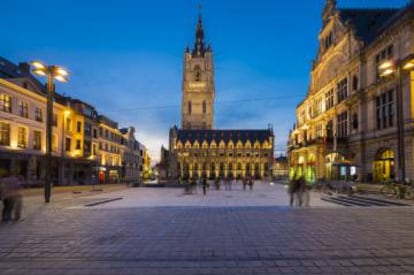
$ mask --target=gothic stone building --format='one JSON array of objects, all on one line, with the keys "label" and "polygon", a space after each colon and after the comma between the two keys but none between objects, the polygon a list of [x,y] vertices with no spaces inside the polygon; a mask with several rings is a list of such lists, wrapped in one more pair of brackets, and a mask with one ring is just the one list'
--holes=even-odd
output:
[{"label": "gothic stone building", "polygon": [[383,181],[391,178],[414,179],[414,102],[413,96],[414,80],[414,1],[410,1],[406,6],[400,9],[347,9],[337,8],[336,0],[327,0],[322,16],[322,29],[318,35],[319,49],[312,67],[310,88],[306,97],[298,106],[296,110],[297,123],[290,135],[289,144],[290,175],[305,175],[308,181],[314,181],[319,178],[347,178],[357,176],[364,181]]},{"label": "gothic stone building", "polygon": [[169,159],[168,177],[173,178],[180,178],[184,179],[206,177],[210,178],[219,177],[238,177],[253,176],[260,179],[270,175],[273,159],[273,131],[270,127],[263,130],[222,130],[214,129],[214,101],[215,95],[213,53],[210,45],[206,46],[204,40],[204,32],[200,15],[199,17],[196,32],[196,38],[193,49],[186,48],[184,56],[184,67],[182,87],[182,128],[174,127],[170,130]]}]

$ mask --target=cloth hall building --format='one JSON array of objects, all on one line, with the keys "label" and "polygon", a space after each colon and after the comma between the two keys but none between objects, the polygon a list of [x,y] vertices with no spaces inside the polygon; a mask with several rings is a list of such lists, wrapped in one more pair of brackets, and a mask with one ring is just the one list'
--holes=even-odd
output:
[{"label": "cloth hall building", "polygon": [[214,105],[215,93],[213,52],[210,45],[206,46],[204,39],[204,31],[200,14],[198,21],[193,49],[186,47],[184,55],[184,66],[182,88],[181,129],[177,125],[170,129],[168,160],[162,158],[162,162],[168,168],[167,177],[171,179],[181,178],[183,180],[205,177],[210,178],[220,177],[224,178],[231,177],[250,177],[262,178],[270,176],[273,162],[273,151],[274,137],[273,130],[270,126],[266,129],[255,130],[241,129],[214,129]]}]

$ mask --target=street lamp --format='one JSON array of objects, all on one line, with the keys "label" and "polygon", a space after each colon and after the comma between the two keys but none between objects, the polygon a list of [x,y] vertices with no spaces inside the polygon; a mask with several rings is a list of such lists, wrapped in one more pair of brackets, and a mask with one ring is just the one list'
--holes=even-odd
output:
[{"label": "street lamp", "polygon": [[396,89],[397,111],[397,141],[398,159],[397,157],[398,165],[398,176],[400,180],[404,183],[406,178],[405,163],[405,157],[404,144],[405,136],[404,127],[403,100],[402,75],[403,71],[412,71],[414,68],[414,54],[411,54],[406,58],[402,60],[388,60],[379,65],[378,69],[379,71],[379,76],[384,78],[389,76],[394,75],[396,80]]},{"label": "street lamp", "polygon": [[30,62],[33,68],[32,72],[37,75],[47,77],[47,101],[46,124],[46,160],[45,179],[44,190],[45,202],[49,204],[51,193],[51,180],[52,158],[52,132],[53,110],[53,99],[55,87],[54,86],[54,79],[55,79],[61,82],[68,82],[68,71],[63,68],[59,66],[53,65],[46,65],[39,61],[34,61]]}]

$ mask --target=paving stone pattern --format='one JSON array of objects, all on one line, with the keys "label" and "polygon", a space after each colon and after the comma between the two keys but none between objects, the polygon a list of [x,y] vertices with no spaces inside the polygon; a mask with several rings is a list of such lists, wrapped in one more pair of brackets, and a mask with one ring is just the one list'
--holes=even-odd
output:
[{"label": "paving stone pattern", "polygon": [[[0,274],[7,274],[297,274],[414,274],[414,223],[412,207],[366,208],[327,207],[291,208],[282,205],[266,206],[155,206],[153,201],[146,207],[109,207],[121,201],[109,202],[107,208],[81,206],[99,200],[100,195],[95,197],[56,201],[46,206],[40,206],[28,214],[23,222],[0,225]],[[171,196],[162,199],[165,189],[147,190],[139,188],[103,195],[108,198],[135,193],[140,198],[139,192],[151,192],[160,194],[160,201],[168,201]],[[215,196],[228,196],[224,191]]]}]

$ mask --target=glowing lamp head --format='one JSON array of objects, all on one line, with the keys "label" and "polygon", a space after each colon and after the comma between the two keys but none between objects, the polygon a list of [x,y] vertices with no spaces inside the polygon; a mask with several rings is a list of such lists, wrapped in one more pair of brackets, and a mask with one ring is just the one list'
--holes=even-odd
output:
[{"label": "glowing lamp head", "polygon": [[36,69],[38,69],[45,70],[46,68],[46,67],[42,62],[38,61],[33,61],[29,63]]},{"label": "glowing lamp head", "polygon": [[61,67],[57,67],[55,70],[55,74],[58,75],[65,77],[69,75],[68,71],[65,69]]},{"label": "glowing lamp head", "polygon": [[45,76],[46,74],[45,70],[40,68],[35,68],[33,71],[34,74],[41,76]]},{"label": "glowing lamp head", "polygon": [[379,67],[380,70],[384,70],[391,69],[393,66],[394,68],[394,63],[391,61],[386,61],[382,63]]},{"label": "glowing lamp head", "polygon": [[414,69],[414,59],[412,60],[411,60],[404,65],[403,68],[405,70],[410,70]]},{"label": "glowing lamp head", "polygon": [[59,75],[55,75],[54,78],[59,81],[62,82],[68,82],[68,80],[65,76]]},{"label": "glowing lamp head", "polygon": [[385,70],[380,74],[381,77],[385,77],[390,75],[394,73],[394,69],[390,68],[389,68]]}]

